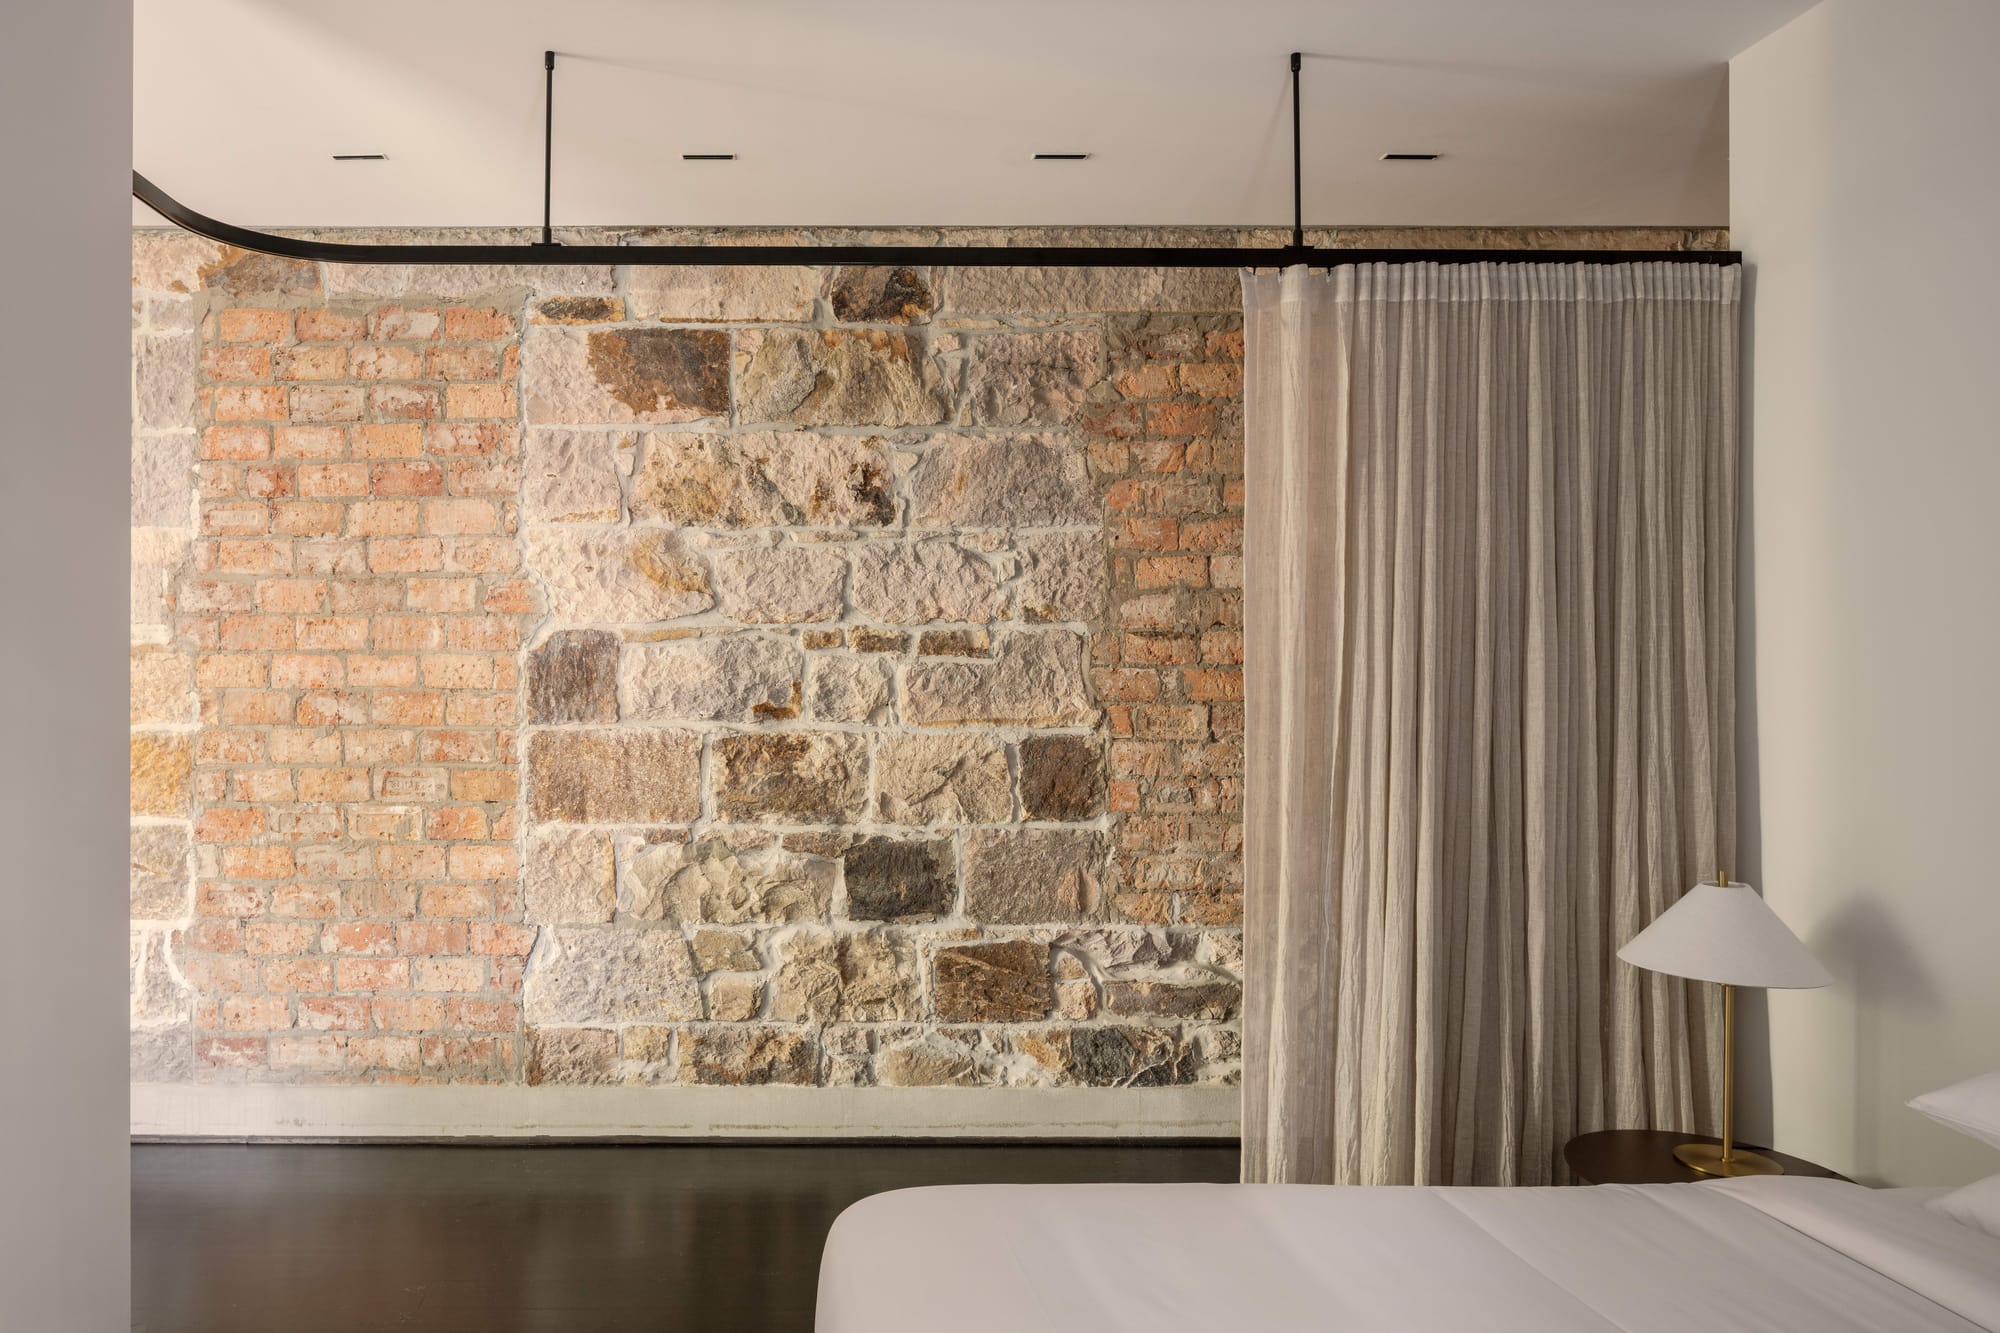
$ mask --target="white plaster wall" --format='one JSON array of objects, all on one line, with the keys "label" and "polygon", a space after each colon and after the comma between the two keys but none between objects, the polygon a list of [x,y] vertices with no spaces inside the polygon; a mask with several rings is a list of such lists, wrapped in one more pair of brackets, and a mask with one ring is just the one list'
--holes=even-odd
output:
[{"label": "white plaster wall", "polygon": [[2000,174],[2000,6],[1989,0],[1827,0],[1732,62],[1732,233],[1753,271],[1751,429],[1762,869],[1768,899],[1836,973],[1835,989],[1770,997],[1775,1143],[1870,1181],[1947,1184],[2000,1170],[2000,1154],[1936,1127],[1901,1105],[1913,1094],[2000,1066],[2000,560]]}]

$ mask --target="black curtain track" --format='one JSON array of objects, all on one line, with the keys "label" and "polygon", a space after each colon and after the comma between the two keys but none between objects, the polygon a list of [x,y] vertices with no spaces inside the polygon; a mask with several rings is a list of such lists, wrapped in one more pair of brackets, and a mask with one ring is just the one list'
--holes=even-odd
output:
[{"label": "black curtain track", "polygon": [[1741,262],[1738,251],[1454,249],[1353,249],[1290,245],[1280,247],[783,245],[585,245],[539,244],[487,245],[361,244],[284,237],[222,222],[188,208],[134,170],[132,194],[174,224],[197,235],[245,250],[304,260],[345,263],[457,265],[624,265],[759,266],[812,265],[1045,267],[1054,268],[1278,268],[1302,265],[1319,268],[1378,263],[1441,263],[1621,264],[1663,262],[1725,267]]}]

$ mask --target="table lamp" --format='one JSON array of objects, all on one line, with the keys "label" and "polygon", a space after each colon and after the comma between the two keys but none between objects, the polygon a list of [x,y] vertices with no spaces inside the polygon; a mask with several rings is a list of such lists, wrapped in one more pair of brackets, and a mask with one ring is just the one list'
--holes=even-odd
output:
[{"label": "table lamp", "polygon": [[1620,960],[1668,975],[1722,984],[1724,1003],[1723,1116],[1721,1144],[1685,1143],[1674,1149],[1676,1158],[1697,1172],[1718,1176],[1782,1174],[1783,1166],[1766,1156],[1734,1146],[1733,1135],[1735,989],[1739,987],[1806,989],[1830,985],[1832,977],[1749,884],[1732,884],[1720,873],[1717,882],[1697,884],[1617,952]]}]

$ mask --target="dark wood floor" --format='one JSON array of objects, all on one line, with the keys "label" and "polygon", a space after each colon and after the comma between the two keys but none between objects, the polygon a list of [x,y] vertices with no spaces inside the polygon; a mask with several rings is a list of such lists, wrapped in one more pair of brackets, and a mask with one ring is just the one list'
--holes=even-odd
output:
[{"label": "dark wood floor", "polygon": [[985,1182],[1228,1181],[1237,1177],[1234,1146],[687,1145],[628,1146],[306,1146],[140,1145],[133,1148],[133,1328],[148,1333],[357,1333],[375,1329],[449,1333],[631,1333],[807,1333],[811,1328],[819,1255],[826,1231],[844,1206],[871,1193],[914,1185]]}]

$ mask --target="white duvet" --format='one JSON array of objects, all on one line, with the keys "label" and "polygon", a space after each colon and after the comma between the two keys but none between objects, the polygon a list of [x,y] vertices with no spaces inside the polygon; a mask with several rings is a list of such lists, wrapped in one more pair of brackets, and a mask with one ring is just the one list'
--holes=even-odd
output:
[{"label": "white duvet", "polygon": [[969,1186],[903,1190],[867,1198],[842,1213],[828,1238],[820,1276],[817,1333],[1176,1333],[1180,1330],[1511,1331],[1542,1333],[1742,1332],[2000,1333],[2000,1241],[1923,1208],[1918,1195],[1818,1179],[1765,1178],[1683,1185],[1529,1189],[1473,1189],[1196,1185]]}]

